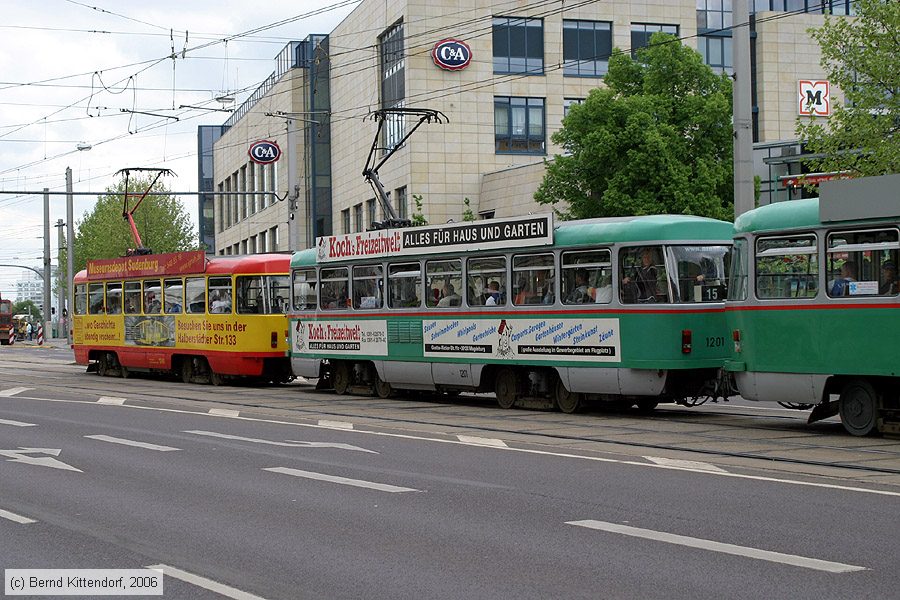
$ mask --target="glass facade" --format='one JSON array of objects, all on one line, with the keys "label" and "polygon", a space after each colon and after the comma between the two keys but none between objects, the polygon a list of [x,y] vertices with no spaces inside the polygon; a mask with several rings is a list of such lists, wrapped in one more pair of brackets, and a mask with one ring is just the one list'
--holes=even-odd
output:
[{"label": "glass facade", "polygon": [[495,151],[499,153],[546,154],[545,137],[544,98],[505,97],[494,97],[495,128]]},{"label": "glass facade", "polygon": [[631,49],[632,57],[636,59],[636,51],[640,48],[648,46],[650,39],[654,33],[661,32],[667,33],[678,36],[678,25],[632,23],[631,28]]},{"label": "glass facade", "polygon": [[608,69],[608,63],[612,50],[612,26],[611,22],[575,20],[563,20],[563,71],[565,76],[589,76],[596,77],[605,75]]},{"label": "glass facade", "polygon": [[493,44],[493,58],[494,72],[499,74],[516,73],[542,74],[544,67],[544,44],[543,23],[542,19],[508,17],[494,17],[493,22],[492,40]]},{"label": "glass facade", "polygon": [[[404,107],[405,97],[405,78],[404,29],[402,21],[395,24],[379,37],[379,47],[381,82],[381,109]],[[383,130],[383,146],[386,151],[395,147],[405,134],[405,121],[402,116],[392,115],[386,119]]]}]

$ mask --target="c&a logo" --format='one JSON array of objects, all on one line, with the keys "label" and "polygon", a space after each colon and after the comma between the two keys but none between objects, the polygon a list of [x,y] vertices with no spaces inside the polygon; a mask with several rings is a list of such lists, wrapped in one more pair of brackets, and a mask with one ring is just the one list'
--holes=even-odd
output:
[{"label": "c&a logo", "polygon": [[471,61],[472,55],[470,47],[465,42],[454,39],[446,39],[436,43],[431,53],[434,63],[439,67],[446,70],[461,70],[467,67]]}]

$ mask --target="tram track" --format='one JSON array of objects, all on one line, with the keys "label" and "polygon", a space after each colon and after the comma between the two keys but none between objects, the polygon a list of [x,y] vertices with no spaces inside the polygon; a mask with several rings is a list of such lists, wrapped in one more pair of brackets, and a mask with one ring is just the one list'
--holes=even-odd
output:
[{"label": "tram track", "polygon": [[[736,406],[734,411],[666,408],[649,415],[633,415],[634,419],[656,425],[642,426],[628,414],[595,410],[572,417],[541,411],[512,413],[505,417],[503,425],[496,425],[498,410],[490,407],[491,415],[483,414],[485,408],[480,397],[463,395],[451,403],[437,396],[424,396],[414,400],[394,399],[385,401],[360,395],[326,399],[289,385],[275,388],[226,386],[222,387],[190,387],[191,394],[180,393],[180,382],[170,386],[158,386],[159,381],[141,376],[129,380],[129,394],[139,400],[187,403],[197,402],[221,404],[237,408],[279,410],[303,418],[363,419],[370,423],[411,427],[461,427],[496,437],[513,434],[529,443],[544,445],[549,441],[606,444],[638,449],[687,453],[705,457],[723,457],[799,466],[848,470],[852,472],[885,475],[900,475],[900,468],[855,463],[844,460],[819,460],[789,456],[789,452],[815,450],[853,453],[877,459],[895,459],[900,466],[900,451],[876,448],[859,448],[811,443],[827,433],[822,432],[806,433],[797,429],[804,422],[786,415],[749,415]],[[82,385],[73,380],[71,369],[62,372],[49,368],[42,373],[40,386],[71,394],[85,393],[91,395],[122,394],[118,379],[105,380],[98,378]],[[690,446],[698,441],[727,444],[742,441],[760,441],[746,436],[733,437],[721,432],[754,430],[765,432],[788,432],[803,436],[802,440],[765,439],[775,454]],[[671,443],[649,442],[621,437],[659,436],[667,433],[683,440]],[[661,430],[660,425],[713,426],[714,430],[678,432]],[[237,400],[228,396],[241,389],[254,391]],[[613,435],[596,434],[597,429],[613,429],[620,433]],[[24,377],[10,377],[21,385],[33,384]],[[721,421],[734,418],[748,421],[746,425]],[[298,402],[285,405],[286,395],[292,395]],[[573,429],[576,433],[553,432],[561,428]],[[754,420],[767,422],[765,426],[753,425]],[[455,419],[466,420],[465,424],[453,423]],[[391,415],[377,414],[390,409]],[[349,406],[366,400],[364,405]],[[439,409],[440,414],[426,414]],[[473,414],[473,407],[482,414]],[[483,417],[483,422],[472,422]]]}]

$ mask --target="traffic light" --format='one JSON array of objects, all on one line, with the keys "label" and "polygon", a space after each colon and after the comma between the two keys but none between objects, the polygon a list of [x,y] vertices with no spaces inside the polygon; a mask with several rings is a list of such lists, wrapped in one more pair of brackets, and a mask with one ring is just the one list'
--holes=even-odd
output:
[{"label": "traffic light", "polygon": [[65,319],[67,316],[67,310],[68,309],[64,308],[62,310],[62,315]]},{"label": "traffic light", "polygon": [[56,310],[55,307],[51,307],[51,315],[55,315],[56,314]]}]

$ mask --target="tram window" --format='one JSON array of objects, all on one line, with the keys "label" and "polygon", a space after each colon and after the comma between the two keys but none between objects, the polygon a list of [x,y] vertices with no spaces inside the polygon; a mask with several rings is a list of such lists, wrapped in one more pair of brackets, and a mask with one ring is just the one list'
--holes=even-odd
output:
[{"label": "tram window", "polygon": [[686,303],[713,302],[723,302],[727,296],[726,279],[730,261],[730,247],[722,245],[708,246],[667,246],[666,251],[670,260],[669,264],[676,268],[672,282],[676,302]]},{"label": "tram window", "polygon": [[81,315],[86,314],[87,304],[87,290],[86,285],[80,284],[75,286],[75,293],[74,297],[75,303],[75,314]]},{"label": "tram window", "polygon": [[518,305],[541,304],[552,304],[555,299],[553,287],[555,269],[554,258],[553,254],[541,254],[537,255],[521,255],[513,257],[513,278],[514,286],[513,304]]},{"label": "tram window", "polygon": [[348,268],[330,268],[321,270],[320,307],[326,310],[342,310],[349,308],[348,281]]},{"label": "tram window", "polygon": [[267,310],[267,314],[282,314],[286,313],[289,307],[290,287],[290,278],[286,275],[275,275],[265,277],[268,283],[269,295],[269,305]]},{"label": "tram window", "polygon": [[105,314],[104,296],[103,283],[92,283],[88,285],[88,310],[89,314]]},{"label": "tram window", "polygon": [[388,300],[390,308],[407,308],[420,306],[421,274],[419,263],[406,263],[404,264],[393,264],[388,267]]},{"label": "tram window", "polygon": [[110,282],[106,284],[107,313],[111,315],[117,315],[122,313],[122,282]]},{"label": "tram window", "polygon": [[662,259],[661,248],[657,246],[641,246],[623,249],[619,255],[621,280],[620,296],[623,303],[667,303],[671,301],[665,263]]},{"label": "tram window", "polygon": [[162,305],[161,302],[161,284],[160,280],[145,280],[143,283],[143,301],[144,299],[143,310],[144,314],[160,314]]},{"label": "tram window", "polygon": [[897,230],[893,229],[834,232],[829,234],[827,240],[827,267],[829,275],[826,291],[830,297],[893,295],[898,294],[897,269],[898,251],[900,251],[900,243]]},{"label": "tram window", "polygon": [[293,284],[293,288],[292,292],[293,300],[293,306],[295,310],[314,310],[317,302],[316,298],[317,280],[315,269],[303,269],[292,272]]},{"label": "tram window", "polygon": [[426,275],[426,288],[425,297],[426,307],[435,308],[455,307],[461,305],[461,299],[462,277],[461,260],[444,260],[442,261],[426,261],[425,269]]},{"label": "tram window", "polygon": [[813,298],[817,295],[819,270],[816,237],[812,235],[764,238],[757,239],[756,258],[756,287],[757,297],[764,299]]},{"label": "tram window", "polygon": [[231,277],[210,277],[208,283],[209,287],[208,300],[210,313],[223,314],[232,313],[232,301],[233,295]]},{"label": "tram window", "polygon": [[747,253],[748,245],[746,240],[742,239],[735,239],[733,247],[728,282],[727,299],[734,301],[742,301],[747,299],[748,295],[748,266],[747,262],[748,258]]},{"label": "tram window", "polygon": [[201,277],[191,278],[186,279],[185,288],[185,312],[192,314],[204,314],[206,311],[206,279]]},{"label": "tram window", "polygon": [[353,308],[358,309],[373,309],[382,308],[383,269],[381,265],[373,266],[359,266],[353,267]]},{"label": "tram window", "polygon": [[611,254],[608,249],[579,252],[567,252],[562,255],[561,284],[561,297],[564,304],[603,303],[609,303],[612,299],[612,281]]},{"label": "tram window", "polygon": [[506,257],[491,257],[489,258],[475,258],[467,260],[467,285],[468,303],[472,306],[501,306],[506,304],[507,283],[506,270]]},{"label": "tram window", "polygon": [[183,284],[181,279],[164,279],[163,309],[165,314],[180,314],[183,310]]},{"label": "tram window", "polygon": [[141,283],[138,281],[126,281],[124,284],[124,314],[140,314],[141,300]]},{"label": "tram window", "polygon": [[237,300],[236,310],[238,314],[261,314],[264,310],[264,304],[263,293],[264,289],[262,276],[239,276],[236,278]]}]

